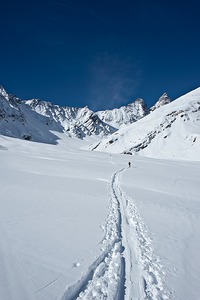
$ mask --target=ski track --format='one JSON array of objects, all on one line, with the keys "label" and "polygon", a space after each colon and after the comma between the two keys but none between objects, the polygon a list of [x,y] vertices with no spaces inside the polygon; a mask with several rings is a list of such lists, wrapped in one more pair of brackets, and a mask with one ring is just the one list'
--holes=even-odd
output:
[{"label": "ski track", "polygon": [[126,169],[124,168],[113,174],[110,183],[110,202],[107,220],[105,226],[105,236],[101,243],[102,253],[90,267],[85,275],[75,284],[67,289],[60,300],[117,300],[161,300],[170,299],[170,294],[164,286],[165,273],[159,259],[154,253],[151,247],[151,238],[149,237],[147,228],[144,223],[135,204],[133,199],[127,196],[120,186],[120,178],[122,174]]}]

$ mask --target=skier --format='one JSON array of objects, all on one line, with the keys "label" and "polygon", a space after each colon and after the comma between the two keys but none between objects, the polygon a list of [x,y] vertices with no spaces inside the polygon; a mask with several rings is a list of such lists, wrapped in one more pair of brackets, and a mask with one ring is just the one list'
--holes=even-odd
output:
[{"label": "skier", "polygon": [[131,162],[130,163],[129,161],[128,166],[131,167]]}]

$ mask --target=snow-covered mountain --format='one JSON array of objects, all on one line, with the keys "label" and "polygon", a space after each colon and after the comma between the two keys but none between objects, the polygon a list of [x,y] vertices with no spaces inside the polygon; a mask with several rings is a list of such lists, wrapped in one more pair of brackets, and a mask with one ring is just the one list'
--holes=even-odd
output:
[{"label": "snow-covered mountain", "polygon": [[61,132],[73,137],[84,138],[92,135],[100,137],[106,136],[116,132],[119,128],[137,121],[147,115],[152,110],[168,103],[168,101],[163,101],[162,96],[155,105],[156,108],[148,109],[143,99],[138,99],[126,106],[116,109],[96,112],[96,113],[89,109],[87,106],[82,108],[70,107],[61,107],[50,102],[38,100],[39,99],[26,100],[22,100],[13,95],[8,94],[4,88],[0,85],[0,133],[8,136],[49,143],[56,143],[57,137],[51,132],[54,131]]},{"label": "snow-covered mountain", "polygon": [[0,87],[0,134],[16,138],[21,138],[26,140],[30,140],[47,143],[56,143],[57,137],[49,130],[61,132],[61,128],[59,128],[58,124],[53,124],[49,125],[47,117],[39,115],[34,111],[20,99],[13,95],[8,94],[3,87]]},{"label": "snow-covered mountain", "polygon": [[117,132],[95,145],[90,148],[96,150],[116,153],[135,154],[140,154],[145,156],[161,158],[176,158],[183,159],[200,160],[200,88],[197,89],[160,108],[153,111],[148,115],[134,123],[121,129]]},{"label": "snow-covered mountain", "polygon": [[143,99],[139,98],[134,101],[126,106],[122,106],[122,107],[110,110],[101,111],[97,112],[97,116],[98,115],[100,119],[114,127],[118,129],[124,126],[124,125],[128,125],[135,122],[144,117],[150,113],[154,110],[171,102],[171,100],[167,94],[168,93],[164,93],[159,99],[154,106],[149,109]]},{"label": "snow-covered mountain", "polygon": [[92,111],[87,107],[80,108],[72,107],[62,107],[55,105],[50,102],[42,101],[35,99],[31,100],[24,101],[25,103],[30,106],[32,110],[37,112],[39,114],[48,118],[50,124],[55,124],[53,123],[59,124],[60,128],[62,128],[63,132],[70,134],[68,135],[76,136],[80,138],[84,138],[85,136],[96,135],[102,136],[103,135],[107,135],[117,131],[109,125],[105,123]]},{"label": "snow-covered mountain", "polygon": [[170,103],[171,101],[171,100],[167,93],[164,93],[158,100],[155,105],[150,108],[150,112],[151,112],[160,107]]},{"label": "snow-covered mountain", "polygon": [[122,107],[110,110],[101,111],[97,112],[97,116],[98,115],[100,119],[114,127],[118,129],[124,125],[130,124],[142,118],[149,113],[149,111],[146,104],[143,99],[138,98],[133,102],[126,106],[122,106]]},{"label": "snow-covered mountain", "polygon": [[125,125],[133,123],[142,118],[148,114],[153,110],[169,103],[170,99],[166,93],[162,95],[152,108],[148,109],[146,104],[143,99],[139,98],[134,101],[126,106],[123,106],[117,109],[94,112],[87,107],[80,108],[74,107],[62,107],[55,105],[50,102],[42,101],[36,99],[30,100],[24,102],[31,107],[35,111],[40,114],[49,118],[49,122],[52,123],[57,122],[63,129],[63,131],[76,136],[80,138],[90,135],[94,135],[103,136],[111,134],[117,131],[117,130]]},{"label": "snow-covered mountain", "polygon": [[61,137],[60,133],[64,134],[70,137],[76,137],[82,139],[88,136],[98,136],[98,143],[88,147],[93,150],[129,154],[140,154],[145,156],[161,158],[162,157],[200,160],[199,150],[200,144],[200,88],[197,89],[185,95],[170,103],[170,97],[165,93],[161,96],[154,106],[148,109],[143,99],[138,99],[126,106],[123,106],[117,109],[95,112],[91,111],[88,107],[79,108],[71,107],[61,107],[50,102],[35,99],[29,100],[22,100],[13,95],[8,94],[3,87],[0,87],[0,133],[7,136],[45,143],[56,144]]},{"label": "snow-covered mountain", "polygon": [[8,94],[3,87],[0,87],[0,133],[8,136],[41,142],[50,143],[56,143],[57,137],[51,131],[64,133],[70,136],[74,136],[80,138],[91,135],[96,135],[101,136],[111,134],[117,130],[100,120],[97,115],[86,107],[80,108],[60,107],[49,102],[36,100],[36,99],[24,101],[13,95]]}]

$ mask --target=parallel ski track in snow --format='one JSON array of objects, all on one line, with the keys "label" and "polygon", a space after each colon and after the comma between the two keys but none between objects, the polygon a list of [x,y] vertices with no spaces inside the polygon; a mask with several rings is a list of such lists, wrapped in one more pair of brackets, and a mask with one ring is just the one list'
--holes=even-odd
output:
[{"label": "parallel ski track in snow", "polygon": [[151,243],[146,226],[142,220],[133,199],[127,196],[120,186],[120,178],[122,174],[126,169],[123,168],[115,173],[112,177],[110,183],[110,205],[107,220],[105,227],[105,236],[102,242],[102,253],[89,268],[87,273],[74,285],[68,288],[60,300],[70,300],[74,299],[81,300],[124,300],[154,300],[169,299],[169,293],[164,287],[164,271],[159,259],[154,253],[150,245]]}]

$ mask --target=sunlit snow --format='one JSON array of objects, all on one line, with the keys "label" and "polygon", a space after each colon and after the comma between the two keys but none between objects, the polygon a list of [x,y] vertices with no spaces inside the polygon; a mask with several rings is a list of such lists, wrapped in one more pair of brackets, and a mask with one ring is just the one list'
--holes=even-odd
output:
[{"label": "sunlit snow", "polygon": [[155,110],[151,113],[143,118],[132,124],[124,127],[115,133],[103,139],[102,142],[95,145],[92,145],[88,148],[95,150],[116,153],[124,153],[140,155],[148,157],[158,158],[179,159],[200,161],[200,88],[198,88],[168,104]]},{"label": "sunlit snow", "polygon": [[[199,233],[200,223],[200,162],[148,158],[81,150],[87,143],[91,144],[95,141],[83,141],[60,134],[54,133],[59,137],[57,146],[16,139],[0,135],[0,242],[0,300],[24,300],[30,299],[45,300],[55,299],[59,300],[80,299],[139,299],[165,299],[198,300],[200,292],[199,282],[200,274],[200,237]],[[131,168],[127,167],[130,160]]]}]

